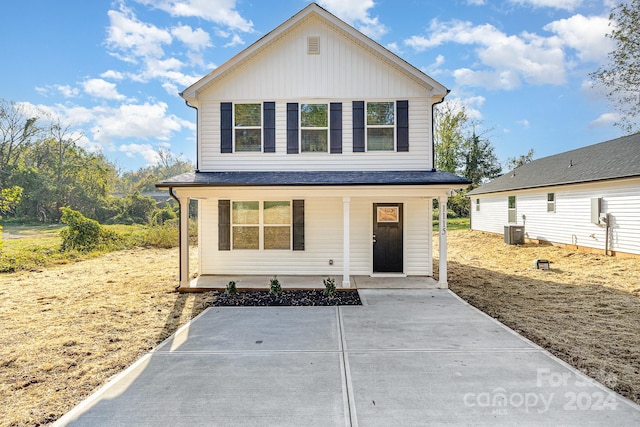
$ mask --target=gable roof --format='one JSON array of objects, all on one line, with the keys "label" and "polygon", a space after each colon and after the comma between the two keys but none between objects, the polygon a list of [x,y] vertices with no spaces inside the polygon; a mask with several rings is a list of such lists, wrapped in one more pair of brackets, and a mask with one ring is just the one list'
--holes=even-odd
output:
[{"label": "gable roof", "polygon": [[357,43],[361,48],[369,50],[376,56],[396,69],[409,78],[431,88],[431,96],[442,100],[449,91],[447,88],[392,52],[346,23],[315,3],[310,3],[309,5],[267,34],[245,49],[181,92],[180,95],[187,101],[195,102],[200,92],[255,56],[287,33],[291,31],[310,17],[314,16],[319,18],[340,31],[344,35]]},{"label": "gable roof", "polygon": [[495,179],[468,193],[469,196],[507,191],[592,182],[634,177],[640,177],[640,133],[611,140],[536,160],[521,166]]}]

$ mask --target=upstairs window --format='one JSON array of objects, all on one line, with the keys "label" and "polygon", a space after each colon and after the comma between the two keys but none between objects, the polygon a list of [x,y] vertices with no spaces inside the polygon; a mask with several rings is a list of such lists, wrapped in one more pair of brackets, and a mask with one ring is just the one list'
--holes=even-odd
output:
[{"label": "upstairs window", "polygon": [[475,209],[476,211],[480,211],[480,200],[481,199],[477,198],[475,200]]},{"label": "upstairs window", "polygon": [[394,133],[395,127],[395,102],[367,102],[366,109],[366,125],[367,151],[394,151],[395,147],[395,137]]},{"label": "upstairs window", "polygon": [[235,152],[258,152],[262,151],[262,105],[257,103],[255,104],[234,104]]},{"label": "upstairs window", "polygon": [[300,126],[301,152],[328,152],[328,131],[329,127],[328,110],[328,104],[301,104],[300,113]]},{"label": "upstairs window", "polygon": [[547,212],[555,212],[555,193],[547,193]]}]

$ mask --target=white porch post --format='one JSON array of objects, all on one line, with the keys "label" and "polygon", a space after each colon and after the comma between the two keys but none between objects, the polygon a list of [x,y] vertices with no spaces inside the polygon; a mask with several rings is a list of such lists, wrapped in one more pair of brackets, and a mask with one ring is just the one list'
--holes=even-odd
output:
[{"label": "white porch post", "polygon": [[189,210],[189,203],[190,199],[187,197],[182,197],[180,200],[180,255],[180,287],[188,287],[190,283],[189,280],[189,237],[188,232]]},{"label": "white porch post", "polygon": [[439,204],[439,269],[438,288],[448,288],[447,273],[447,197],[443,196],[438,198]]},{"label": "white porch post", "polygon": [[343,274],[342,287],[346,288],[350,287],[350,197],[344,197],[343,200]]}]

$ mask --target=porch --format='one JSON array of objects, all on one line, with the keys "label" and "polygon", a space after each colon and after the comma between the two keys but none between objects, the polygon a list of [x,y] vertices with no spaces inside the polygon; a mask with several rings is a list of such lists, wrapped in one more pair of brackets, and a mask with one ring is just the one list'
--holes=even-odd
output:
[{"label": "porch", "polygon": [[[350,277],[351,288],[341,288],[338,283],[338,289],[435,289],[439,287],[438,281],[429,276],[380,275],[372,276],[358,275]],[[235,281],[238,289],[268,289],[270,281],[274,276],[260,275],[244,275],[240,276],[222,275],[202,275],[190,281],[189,286],[177,288],[181,292],[204,292],[212,290],[224,290],[230,281]],[[283,289],[324,289],[323,281],[328,276],[310,275],[283,275],[277,277]]]}]

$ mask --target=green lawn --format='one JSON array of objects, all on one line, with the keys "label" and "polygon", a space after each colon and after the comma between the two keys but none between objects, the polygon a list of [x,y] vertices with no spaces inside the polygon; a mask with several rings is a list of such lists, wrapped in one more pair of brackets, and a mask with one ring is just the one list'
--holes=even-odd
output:
[{"label": "green lawn", "polygon": [[[447,218],[447,229],[449,230],[470,229],[470,218]],[[436,231],[438,230],[439,222],[438,220],[433,220],[433,230]]]}]

